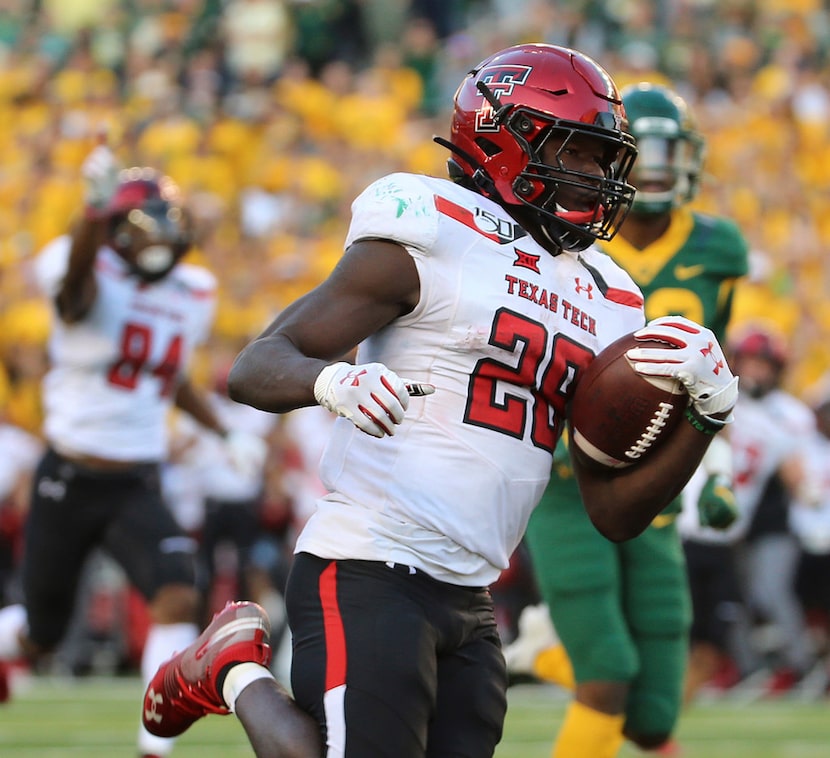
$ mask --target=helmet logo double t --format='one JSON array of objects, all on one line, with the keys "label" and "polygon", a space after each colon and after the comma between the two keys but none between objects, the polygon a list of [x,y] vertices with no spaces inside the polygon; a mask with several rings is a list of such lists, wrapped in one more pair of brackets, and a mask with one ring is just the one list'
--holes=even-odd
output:
[{"label": "helmet logo double t", "polygon": [[[490,90],[497,100],[504,96],[511,97],[515,86],[525,84],[532,70],[530,66],[501,66],[486,67],[481,73],[480,79]],[[494,117],[495,112],[493,106],[482,93],[483,105],[476,113],[475,132],[496,132],[499,128],[499,123]]]}]

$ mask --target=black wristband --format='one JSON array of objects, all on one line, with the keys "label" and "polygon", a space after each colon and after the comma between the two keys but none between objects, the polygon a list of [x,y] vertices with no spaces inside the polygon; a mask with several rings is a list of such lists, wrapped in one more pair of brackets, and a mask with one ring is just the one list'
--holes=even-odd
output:
[{"label": "black wristband", "polygon": [[685,417],[696,430],[710,436],[713,436],[726,426],[726,422],[704,416],[697,411],[691,403],[686,408],[685,413]]}]

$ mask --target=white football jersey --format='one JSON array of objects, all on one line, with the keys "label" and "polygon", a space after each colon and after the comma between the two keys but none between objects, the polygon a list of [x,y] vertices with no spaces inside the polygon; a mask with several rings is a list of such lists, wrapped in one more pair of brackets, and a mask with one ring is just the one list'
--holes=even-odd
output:
[{"label": "white football jersey", "polygon": [[[216,284],[214,276],[204,268],[181,263],[159,282],[148,285],[129,273],[128,265],[109,247],[99,249],[94,267],[99,294],[86,318],[69,325],[55,315],[49,342],[50,368],[43,382],[46,439],[60,452],[127,461],[151,461],[164,459],[167,452],[167,415],[177,387],[197,345],[209,336],[215,306]],[[41,290],[52,300],[67,269],[71,239],[64,235],[48,244],[37,260],[35,270]]]},{"label": "white football jersey", "polygon": [[630,277],[606,255],[594,249],[554,257],[528,236],[500,206],[447,180],[395,173],[370,185],[355,201],[346,246],[363,238],[385,238],[402,244],[414,259],[420,278],[420,301],[412,312],[398,319],[360,344],[357,363],[382,362],[404,379],[436,385],[433,396],[411,399],[405,418],[393,437],[377,439],[358,431],[350,421],[338,418],[321,464],[321,476],[330,493],[320,500],[296,547],[323,557],[378,560],[414,566],[441,580],[469,586],[489,585],[504,570],[548,481],[552,457],[575,376],[607,343],[644,325],[641,293]]},{"label": "white football jersey", "polygon": [[809,408],[794,396],[780,390],[774,390],[758,400],[744,393],[740,395],[734,411],[735,420],[729,427],[729,439],[733,457],[733,487],[739,518],[726,530],[716,530],[698,525],[696,505],[697,496],[705,480],[705,475],[697,471],[683,497],[688,496],[679,528],[684,536],[700,541],[720,544],[733,543],[744,537],[750,525],[759,501],[770,478],[790,456],[804,454],[814,429],[814,417]]},{"label": "white football jersey", "polygon": [[806,552],[821,555],[830,554],[830,440],[817,429],[806,445],[804,462],[805,476],[805,484],[790,508],[790,527],[799,540],[802,547]]}]

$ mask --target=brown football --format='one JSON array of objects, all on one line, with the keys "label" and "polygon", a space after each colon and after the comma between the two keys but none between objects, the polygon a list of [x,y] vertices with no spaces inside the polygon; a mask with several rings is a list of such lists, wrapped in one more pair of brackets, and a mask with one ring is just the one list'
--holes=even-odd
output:
[{"label": "brown football", "polygon": [[652,340],[638,341],[630,333],[615,341],[597,355],[579,380],[572,399],[571,412],[572,441],[585,456],[604,467],[621,468],[641,462],[667,438],[682,419],[688,400],[688,395],[680,382],[670,378],[643,376],[635,372],[625,354],[631,347],[672,347],[665,343]]}]

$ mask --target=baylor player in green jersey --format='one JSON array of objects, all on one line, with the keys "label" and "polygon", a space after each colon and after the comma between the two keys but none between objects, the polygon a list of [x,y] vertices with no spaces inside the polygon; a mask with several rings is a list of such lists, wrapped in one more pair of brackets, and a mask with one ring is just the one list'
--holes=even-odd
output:
[{"label": "baylor player in green jersey", "polygon": [[[504,651],[510,668],[574,688],[575,694],[553,748],[552,758],[613,758],[626,738],[648,750],[667,744],[682,706],[683,680],[688,655],[691,612],[682,545],[674,522],[680,507],[679,497],[639,537],[624,543],[610,543],[597,532],[584,512],[563,439],[555,455],[551,483],[531,519],[525,539],[545,605],[525,609],[518,639]],[[669,88],[642,83],[623,90],[623,102],[640,152],[631,177],[637,193],[631,212],[615,238],[603,249],[629,272],[644,292],[646,319],[677,313],[706,325],[722,340],[729,318],[735,281],[747,272],[747,244],[732,221],[694,212],[686,206],[698,190],[704,146],[683,100]],[[712,476],[699,505],[702,523],[723,528],[734,518],[729,490],[712,492],[721,479]],[[705,460],[715,475],[729,474],[728,442],[716,437]],[[549,626],[548,608],[561,644]]]}]

